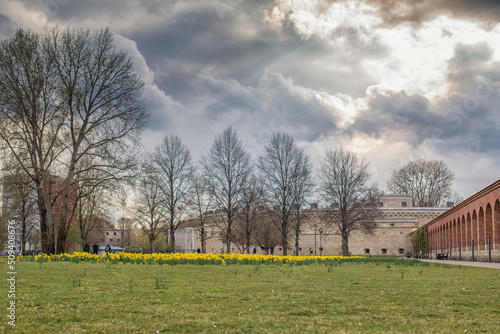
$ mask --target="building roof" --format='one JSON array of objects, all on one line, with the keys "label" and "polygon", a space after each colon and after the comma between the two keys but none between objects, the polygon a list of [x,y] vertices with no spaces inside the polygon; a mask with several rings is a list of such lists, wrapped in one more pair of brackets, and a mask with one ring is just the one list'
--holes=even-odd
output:
[{"label": "building roof", "polygon": [[500,188],[500,179],[473,195],[468,198],[455,206],[451,208],[439,216],[432,220],[423,226],[429,226],[449,215],[450,215],[458,211],[472,203],[480,198],[493,191]]},{"label": "building roof", "polygon": [[385,194],[381,196],[381,198],[388,197],[404,197],[411,198],[411,196],[410,195],[402,194]]},{"label": "building roof", "polygon": [[190,220],[181,221],[183,222],[179,223],[178,228],[193,228],[198,226],[199,222],[197,220],[193,219],[188,219]]}]

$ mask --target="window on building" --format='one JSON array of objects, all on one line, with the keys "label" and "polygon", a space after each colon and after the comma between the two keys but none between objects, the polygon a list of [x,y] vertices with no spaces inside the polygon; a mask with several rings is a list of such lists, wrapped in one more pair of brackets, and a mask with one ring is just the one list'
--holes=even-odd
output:
[{"label": "window on building", "polygon": [[120,242],[120,239],[117,239],[117,242]]},{"label": "window on building", "polygon": [[387,254],[387,249],[382,249],[381,252],[382,250],[382,254]]},{"label": "window on building", "polygon": [[404,201],[400,204],[402,204],[402,207],[407,207],[407,203],[408,202]]},{"label": "window on building", "polygon": [[110,244],[112,241],[113,243],[113,239],[109,239]]},{"label": "window on building", "polygon": [[106,236],[110,235],[109,234],[109,232],[106,232]]},{"label": "window on building", "polygon": [[404,248],[400,248],[399,250],[399,254],[403,254],[404,256],[404,250],[405,252]]},{"label": "window on building", "polygon": [[369,250],[368,248],[364,250],[365,255],[366,254],[370,254],[370,248]]},{"label": "window on building", "polygon": [[116,236],[116,232],[114,232],[115,237]]},{"label": "window on building", "polygon": [[303,251],[302,250],[301,246],[300,248],[299,246],[299,252]]}]

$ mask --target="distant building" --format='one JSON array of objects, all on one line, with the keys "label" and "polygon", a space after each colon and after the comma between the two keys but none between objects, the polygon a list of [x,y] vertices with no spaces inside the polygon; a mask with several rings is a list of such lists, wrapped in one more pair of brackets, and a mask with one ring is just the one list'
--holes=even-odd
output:
[{"label": "distant building", "polygon": [[[185,253],[196,252],[197,248],[195,246],[198,237],[199,240],[199,234],[197,230],[197,225],[196,221],[192,220],[186,220],[188,221],[181,222],[175,232],[175,252],[180,252]],[[170,234],[167,230],[167,242],[170,243]]]},{"label": "distant building", "polygon": [[100,240],[100,245],[105,245],[109,244],[112,246],[123,248],[130,246],[131,233],[130,229],[105,228],[100,230],[101,239]]},{"label": "distant building", "polygon": [[[382,213],[382,217],[374,221],[375,227],[372,234],[368,234],[358,231],[352,232],[349,239],[349,250],[352,255],[404,255],[412,251],[411,233],[448,210],[450,207],[413,207],[413,202],[410,196],[395,194],[382,196],[378,206]],[[309,248],[317,255],[339,255],[341,251],[341,238],[334,234],[333,229],[324,223],[323,217],[328,211],[337,209],[335,205],[325,208],[319,208],[318,203],[312,203],[309,208],[301,211],[304,215],[300,238],[300,255],[309,255]],[[176,232],[177,238],[176,242],[180,251],[189,252],[201,248],[200,232],[195,219],[180,225]],[[218,253],[225,252],[223,232],[208,219],[206,249],[208,253]],[[294,240],[291,234],[288,254],[294,254]],[[252,245],[252,251],[254,246],[259,254],[265,253],[256,245]],[[239,253],[237,246],[231,246],[232,253]],[[275,254],[282,254],[282,249],[278,246],[275,250]]]}]

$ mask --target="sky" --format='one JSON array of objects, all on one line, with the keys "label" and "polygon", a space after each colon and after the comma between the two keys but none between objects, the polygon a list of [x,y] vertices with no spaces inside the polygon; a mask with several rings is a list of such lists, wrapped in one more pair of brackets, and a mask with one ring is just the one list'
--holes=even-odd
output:
[{"label": "sky", "polygon": [[56,25],[94,30],[109,27],[114,34],[117,48],[127,51],[145,82],[145,97],[151,120],[142,138],[146,149],[151,149],[160,143],[164,135],[174,133],[180,136],[196,160],[208,151],[215,137],[232,125],[252,157],[257,159],[272,132],[288,132],[306,152],[317,170],[326,150],[342,146],[369,162],[372,180],[384,189],[392,171],[415,159],[442,159],[455,174],[454,189],[465,199],[500,178],[500,4],[495,0],[402,0],[398,1],[380,0],[348,1],[334,0],[187,0],[183,1],[145,0],[52,0],[18,1],[0,0],[0,39],[9,38],[19,27],[39,31]]}]

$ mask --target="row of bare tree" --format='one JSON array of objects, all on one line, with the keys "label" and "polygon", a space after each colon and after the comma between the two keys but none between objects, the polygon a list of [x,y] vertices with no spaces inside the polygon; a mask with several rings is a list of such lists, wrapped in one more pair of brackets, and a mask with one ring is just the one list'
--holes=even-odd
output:
[{"label": "row of bare tree", "polygon": [[[227,252],[231,252],[231,245],[241,246],[249,254],[251,246],[257,244],[264,249],[272,249],[278,245],[283,249],[283,254],[287,255],[289,240],[295,239],[295,252],[299,254],[299,238],[302,227],[301,211],[312,198],[315,185],[312,167],[307,156],[290,135],[283,133],[274,133],[264,148],[264,153],[254,162],[244,148],[233,127],[228,127],[222,134],[216,137],[207,155],[203,155],[197,169],[194,165],[189,150],[183,145],[180,138],[174,135],[167,136],[143,164],[141,175],[138,180],[133,205],[129,212],[149,237],[151,246],[161,231],[168,230],[170,247],[175,248],[175,231],[188,215],[196,213],[202,240],[202,251],[205,252],[207,219],[219,228],[225,242]],[[368,164],[358,159],[355,155],[340,148],[328,152],[318,174],[317,188],[325,202],[337,203],[336,209],[330,211],[326,222],[334,233],[342,237],[344,253],[348,254],[348,237],[353,230],[371,231],[374,219],[378,216],[377,201],[378,190],[369,184]],[[277,231],[280,239],[275,240]]]},{"label": "row of bare tree", "polygon": [[[381,192],[376,185],[369,184],[370,176],[368,163],[342,148],[327,151],[326,155],[315,177],[308,157],[291,136],[285,133],[274,133],[265,146],[263,153],[256,161],[252,161],[233,127],[229,127],[216,137],[208,153],[202,157],[198,167],[193,162],[189,150],[176,135],[167,136],[144,163],[136,190],[135,207],[130,212],[148,236],[151,245],[162,230],[168,230],[170,247],[175,248],[175,231],[188,216],[195,216],[201,233],[202,252],[206,252],[207,222],[217,226],[226,246],[226,252],[231,252],[232,244],[249,253],[252,245],[258,245],[263,249],[270,250],[279,245],[285,256],[290,248],[289,243],[293,238],[295,253],[299,254],[300,233],[303,226],[301,213],[308,201],[321,199],[325,203],[335,203],[331,210],[327,210],[324,223],[332,233],[341,237],[343,254],[348,254],[348,240],[352,231],[359,230],[368,233],[372,231],[375,219],[381,215],[378,205]],[[412,195],[417,206],[437,206],[450,196],[453,174],[442,161],[415,160],[394,171],[387,187],[394,192]]]}]

